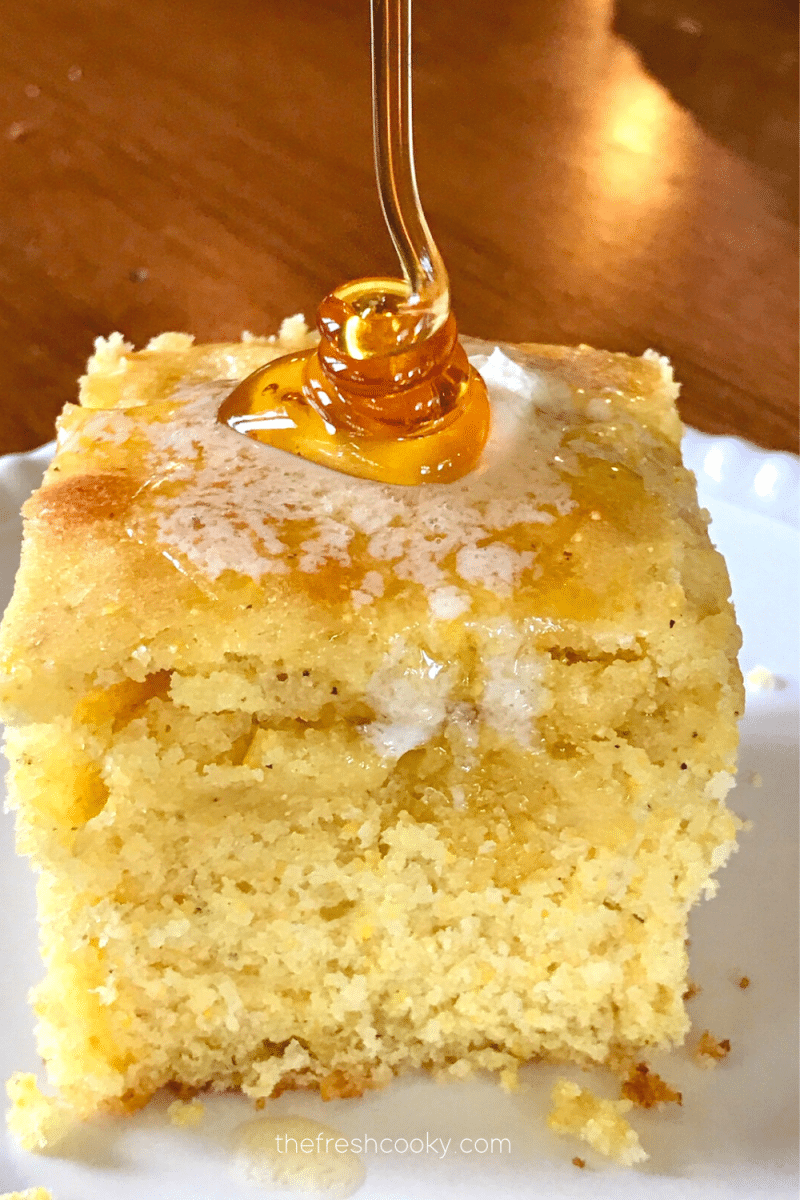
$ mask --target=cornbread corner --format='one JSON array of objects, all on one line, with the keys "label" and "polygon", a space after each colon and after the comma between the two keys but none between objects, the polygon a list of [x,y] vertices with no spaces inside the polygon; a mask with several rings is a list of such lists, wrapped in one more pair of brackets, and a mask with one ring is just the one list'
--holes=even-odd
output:
[{"label": "cornbread corner", "polygon": [[259,1101],[288,1088],[318,1088],[324,1096],[355,1096],[417,1066],[457,1075],[487,1068],[509,1084],[530,1059],[587,1064],[629,1060],[685,1038],[686,915],[733,849],[739,823],[723,803],[733,777],[742,690],[726,567],[711,546],[691,475],[681,465],[673,378],[666,362],[577,348],[467,346],[489,386],[493,429],[478,470],[453,484],[403,488],[348,477],[252,442],[216,422],[217,407],[236,381],[275,355],[309,343],[297,319],[277,339],[208,346],[168,333],[137,353],[117,335],[98,344],[75,405],[60,417],[57,456],[26,508],[22,564],[0,634],[0,714],[6,722],[10,804],[16,810],[18,846],[40,874],[38,901],[45,975],[34,994],[38,1042],[52,1084],[76,1115],[135,1109],[167,1083],[186,1090],[239,1088]]}]

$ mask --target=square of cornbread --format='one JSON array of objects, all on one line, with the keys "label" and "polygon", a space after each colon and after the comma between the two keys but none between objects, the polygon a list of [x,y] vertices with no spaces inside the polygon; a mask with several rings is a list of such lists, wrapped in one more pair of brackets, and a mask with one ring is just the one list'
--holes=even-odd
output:
[{"label": "square of cornbread", "polygon": [[466,346],[489,384],[493,428],[478,469],[453,484],[400,487],[352,478],[254,442],[218,423],[217,409],[236,381],[276,355],[309,343],[297,320],[277,339],[195,347],[187,335],[165,334],[137,353],[117,335],[98,343],[76,404],[60,417],[57,453],[41,488],[26,505],[22,564],[0,634],[0,694],[19,847],[36,869],[44,978],[33,994],[38,1041],[50,1081],[77,1115],[138,1106],[162,1086],[237,1088],[260,1100],[292,1087],[318,1087],[324,1097],[355,1095],[406,1070],[511,1072],[531,1059],[609,1064],[685,1037],[686,916],[734,847],[738,821],[723,804],[733,776],[742,689],[735,657],[739,644],[725,565],[710,543],[691,474],[681,466],[675,384],[666,360],[575,348]]}]

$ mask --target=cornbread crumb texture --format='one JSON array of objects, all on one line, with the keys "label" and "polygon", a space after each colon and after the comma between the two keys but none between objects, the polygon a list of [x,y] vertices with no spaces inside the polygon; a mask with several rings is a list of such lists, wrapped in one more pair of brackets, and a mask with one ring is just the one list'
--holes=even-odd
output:
[{"label": "cornbread crumb texture", "polygon": [[38,896],[45,978],[35,992],[38,1043],[51,1081],[78,1115],[137,1108],[160,1087],[238,1089],[257,1100],[305,1086],[327,1098],[357,1096],[417,1067],[458,1078],[489,1069],[513,1090],[519,1065],[536,1058],[598,1064],[680,1042],[686,1034],[686,915],[733,849],[740,824],[723,803],[733,778],[741,690],[728,580],[679,457],[674,383],[662,360],[541,347],[474,353],[489,381],[494,433],[482,469],[451,486],[401,489],[344,477],[246,440],[215,422],[218,400],[245,372],[309,339],[296,322],[276,341],[205,347],[170,333],[137,354],[116,338],[100,345],[83,383],[83,405],[64,414],[56,460],[29,506],[21,570],[0,636],[0,693],[19,846],[41,872]]},{"label": "cornbread crumb texture", "polygon": [[597,1097],[591,1091],[565,1079],[560,1079],[555,1086],[552,1095],[552,1107],[548,1117],[548,1126],[557,1133],[570,1134],[585,1142],[598,1152],[622,1165],[629,1166],[645,1161],[649,1157],[640,1144],[639,1138],[624,1116],[633,1107],[630,1100],[613,1101]]},{"label": "cornbread crumb texture", "polygon": [[22,1148],[35,1153],[56,1145],[75,1124],[75,1115],[60,1099],[47,1096],[40,1091],[35,1076],[29,1073],[15,1073],[5,1086],[12,1105],[6,1117],[9,1131]]},{"label": "cornbread crumb texture", "polygon": [[51,1192],[45,1188],[41,1187],[34,1187],[20,1191],[16,1191],[0,1195],[0,1200],[52,1200]]}]

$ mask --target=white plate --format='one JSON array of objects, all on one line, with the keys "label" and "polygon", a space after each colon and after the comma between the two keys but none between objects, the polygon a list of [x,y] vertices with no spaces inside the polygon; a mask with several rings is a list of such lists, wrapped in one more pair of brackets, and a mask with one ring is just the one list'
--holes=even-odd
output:
[{"label": "white plate", "polygon": [[[690,1006],[696,1032],[707,1029],[733,1043],[729,1058],[713,1071],[701,1071],[683,1049],[664,1060],[662,1074],[683,1091],[683,1107],[631,1114],[651,1159],[642,1168],[625,1171],[610,1166],[577,1143],[550,1133],[545,1124],[550,1088],[559,1074],[585,1081],[578,1069],[526,1068],[524,1089],[510,1097],[488,1080],[441,1086],[426,1078],[411,1077],[359,1100],[324,1103],[313,1095],[287,1094],[270,1104],[270,1113],[315,1117],[350,1139],[369,1136],[384,1148],[363,1157],[367,1175],[358,1200],[446,1200],[451,1197],[591,1197],[595,1200],[700,1200],[797,1196],[797,983],[798,543],[797,526],[798,460],[787,454],[768,454],[737,440],[714,438],[688,431],[684,446],[687,463],[697,472],[702,500],[714,514],[712,536],[727,557],[744,640],[742,670],[765,667],[782,682],[775,690],[750,690],[742,732],[740,780],[732,805],[754,824],[722,878],[719,897],[692,916],[692,974],[703,990]],[[177,1130],[168,1124],[161,1098],[129,1120],[92,1122],[60,1148],[59,1155],[31,1156],[0,1137],[0,1188],[47,1185],[58,1200],[247,1200],[265,1193],[235,1176],[228,1137],[235,1126],[253,1116],[252,1105],[237,1096],[209,1100],[206,1119],[197,1130]],[[4,968],[0,976],[0,1079],[17,1070],[38,1070],[25,992],[41,971],[36,949],[33,884],[27,866],[13,855],[11,820],[7,816],[0,832],[0,868],[6,889],[0,924]],[[19,547],[18,505],[38,481],[52,448],[0,459],[0,599],[10,593]],[[449,1152],[403,1150],[405,1141],[450,1138]],[[481,1154],[481,1138],[508,1140]],[[571,1165],[576,1154],[588,1162],[585,1171]],[[745,991],[737,983],[744,974],[752,981]]]}]

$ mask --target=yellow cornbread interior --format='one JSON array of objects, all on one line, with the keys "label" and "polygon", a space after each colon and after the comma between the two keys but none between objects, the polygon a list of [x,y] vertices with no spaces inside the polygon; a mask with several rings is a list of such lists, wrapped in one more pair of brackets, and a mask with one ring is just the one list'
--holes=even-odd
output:
[{"label": "yellow cornbread interior", "polygon": [[[352,1095],[418,1066],[462,1076],[478,1068],[507,1072],[532,1059],[601,1063],[683,1039],[687,912],[732,850],[739,823],[722,802],[732,780],[742,688],[734,658],[739,644],[724,564],[710,545],[690,477],[680,466],[673,386],[660,361],[535,347],[523,354],[572,394],[572,417],[558,427],[570,503],[536,523],[501,524],[483,541],[519,556],[519,576],[508,590],[470,578],[456,548],[440,564],[448,603],[455,584],[467,607],[432,607],[430,592],[356,530],[343,554],[303,569],[308,521],[280,525],[285,569],[259,578],[230,568],[206,579],[186,546],[165,545],[158,503],[190,503],[168,474],[153,475],[148,429],[180,415],[179,387],[199,394],[304,341],[302,331],[288,330],[281,342],[201,347],[169,334],[138,355],[119,341],[103,344],[86,377],[84,406],[64,414],[61,448],[40,492],[29,504],[22,567],[0,639],[11,802],[17,811],[19,848],[37,867],[44,979],[35,992],[39,1044],[51,1081],[77,1113],[139,1105],[165,1083],[240,1089],[259,1099],[287,1087],[319,1087],[323,1096]],[[92,441],[87,422],[118,406],[128,411],[105,442]],[[615,421],[591,419],[591,401],[611,397]]]}]

